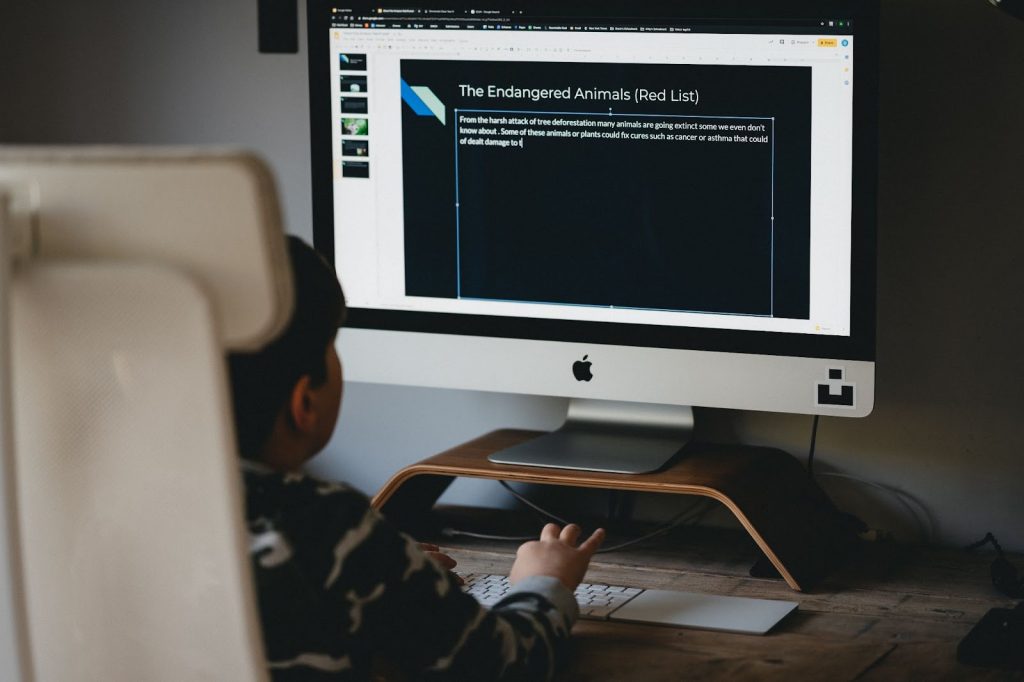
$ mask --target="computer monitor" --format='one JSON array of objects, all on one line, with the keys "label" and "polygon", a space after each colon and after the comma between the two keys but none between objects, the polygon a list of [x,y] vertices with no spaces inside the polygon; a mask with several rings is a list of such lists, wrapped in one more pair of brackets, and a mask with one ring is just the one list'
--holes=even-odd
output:
[{"label": "computer monitor", "polygon": [[626,472],[656,470],[685,443],[694,406],[860,417],[872,411],[874,391],[878,0],[678,0],[671,2],[517,2],[311,0],[308,10],[315,245],[335,263],[352,311],[340,342],[349,380],[571,397],[566,427],[494,461]]}]

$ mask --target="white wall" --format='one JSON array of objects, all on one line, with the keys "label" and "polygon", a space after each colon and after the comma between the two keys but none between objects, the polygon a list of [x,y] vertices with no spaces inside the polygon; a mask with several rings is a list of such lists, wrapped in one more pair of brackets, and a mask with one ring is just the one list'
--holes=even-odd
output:
[{"label": "white wall", "polygon": [[[999,13],[980,0],[889,0],[884,2],[877,411],[865,420],[823,419],[818,437],[818,468],[850,473],[898,488],[920,500],[933,514],[937,541],[959,545],[992,530],[1006,547],[1024,549],[1024,460],[1018,414],[1024,407],[1024,360],[1021,353],[1024,281],[1024,206],[1019,189],[1024,181],[1024,87],[1024,24]],[[310,237],[309,156],[305,56],[269,56],[256,53],[255,0],[205,2],[106,0],[75,3],[38,0],[5,10],[0,39],[0,77],[14,76],[0,91],[0,141],[41,142],[235,143],[259,150],[277,170],[290,231]],[[552,428],[560,422],[563,401],[453,391],[349,385],[338,433],[315,467],[323,474],[347,478],[371,492],[399,467],[491,429],[506,426]],[[809,439],[810,417],[698,410],[700,436],[781,447],[803,456]],[[894,497],[865,486],[824,478],[823,484],[854,512],[908,540],[917,538],[920,529]],[[455,500],[491,502],[502,499],[493,483],[458,484]],[[672,512],[672,502],[646,500],[638,510],[659,519]],[[600,492],[581,495],[596,506],[604,500]],[[573,496],[552,502],[565,511]]]}]

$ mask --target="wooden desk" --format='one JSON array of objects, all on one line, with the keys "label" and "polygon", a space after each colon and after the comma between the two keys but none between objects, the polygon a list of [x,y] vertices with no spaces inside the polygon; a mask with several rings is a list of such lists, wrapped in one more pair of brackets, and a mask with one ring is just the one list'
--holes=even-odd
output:
[{"label": "wooden desk", "polygon": [[[637,548],[597,556],[586,579],[595,582],[799,601],[801,607],[766,636],[740,635],[645,625],[581,620],[574,629],[572,665],[556,679],[566,681],[738,680],[871,680],[1024,679],[1024,674],[973,668],[956,663],[956,645],[989,608],[1011,606],[1013,602],[995,593],[988,574],[992,553],[887,545],[870,546],[859,560],[826,579],[811,594],[794,592],[781,580],[749,578],[748,570],[760,554],[755,543],[741,530],[683,527]],[[459,572],[508,573],[518,543],[432,538],[459,562]],[[441,507],[446,526],[478,530],[508,527],[510,513]],[[1016,565],[1024,565],[1022,557],[1010,557]]]}]

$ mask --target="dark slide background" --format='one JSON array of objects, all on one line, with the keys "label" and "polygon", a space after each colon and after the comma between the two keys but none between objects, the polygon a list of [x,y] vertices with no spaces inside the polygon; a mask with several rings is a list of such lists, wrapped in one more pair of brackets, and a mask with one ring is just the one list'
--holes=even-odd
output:
[{"label": "dark slide background", "polygon": [[[402,78],[411,85],[427,85],[446,105],[447,126],[432,117],[419,117],[403,104],[406,288],[409,295],[452,297],[465,297],[764,315],[773,309],[776,317],[809,318],[810,68],[773,67],[471,62],[402,60]],[[459,147],[459,231],[456,239],[455,108],[580,112],[606,112],[609,107],[616,113],[775,117],[775,190],[774,301],[771,288],[770,145],[636,141],[527,137],[525,149]],[[462,98],[459,83],[523,87],[700,90],[700,106],[672,103]]]}]

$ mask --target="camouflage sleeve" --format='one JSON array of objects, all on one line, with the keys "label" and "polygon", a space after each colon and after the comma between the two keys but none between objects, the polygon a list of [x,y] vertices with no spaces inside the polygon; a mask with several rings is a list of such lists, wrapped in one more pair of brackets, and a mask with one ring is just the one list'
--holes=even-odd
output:
[{"label": "camouflage sleeve", "polygon": [[570,630],[579,612],[573,594],[554,578],[537,577],[521,581],[505,599],[489,611],[461,590],[451,575],[426,555],[411,538],[397,531],[366,504],[359,519],[330,547],[323,588],[346,609],[350,631],[370,647],[421,679],[524,680],[550,680],[564,652]]}]

